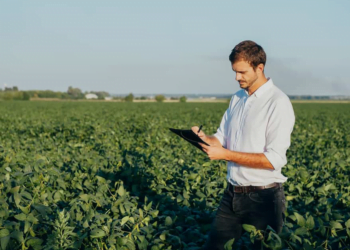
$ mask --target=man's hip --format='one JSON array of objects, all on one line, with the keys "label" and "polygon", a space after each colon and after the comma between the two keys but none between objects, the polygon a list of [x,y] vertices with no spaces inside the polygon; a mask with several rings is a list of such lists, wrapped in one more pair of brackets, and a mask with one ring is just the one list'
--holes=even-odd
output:
[{"label": "man's hip", "polygon": [[271,185],[267,187],[254,189],[250,188],[242,188],[242,190],[228,186],[221,201],[214,220],[205,249],[223,249],[224,243],[233,238],[235,238],[235,243],[239,239],[244,232],[242,226],[244,224],[254,225],[258,230],[265,230],[268,225],[272,227],[278,234],[281,230],[283,225],[285,208],[285,197],[282,185],[278,184],[276,185]]}]

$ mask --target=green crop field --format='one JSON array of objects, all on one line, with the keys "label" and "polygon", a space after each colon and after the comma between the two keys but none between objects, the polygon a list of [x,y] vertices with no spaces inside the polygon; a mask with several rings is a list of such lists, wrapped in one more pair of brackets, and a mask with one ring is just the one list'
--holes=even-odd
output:
[{"label": "green crop field", "polygon": [[[222,161],[209,161],[205,154],[168,131],[168,127],[183,128],[203,124],[205,133],[214,133],[228,104],[224,103],[124,103],[60,102],[0,102],[0,249],[93,249],[199,249],[204,243],[217,207],[225,188],[226,163]],[[272,249],[350,249],[350,104],[311,104],[293,104],[296,115],[296,122],[292,136],[292,144],[288,152],[288,164],[282,169],[288,180],[284,185],[287,202],[286,222],[281,234],[277,235],[269,229],[260,232],[246,225],[247,231],[238,243],[242,249],[249,249],[250,241],[265,235],[262,244]]]}]

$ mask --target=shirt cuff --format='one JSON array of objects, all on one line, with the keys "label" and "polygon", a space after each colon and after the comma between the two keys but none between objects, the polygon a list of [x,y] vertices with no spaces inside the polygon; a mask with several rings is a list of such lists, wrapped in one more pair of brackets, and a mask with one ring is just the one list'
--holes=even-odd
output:
[{"label": "shirt cuff", "polygon": [[274,170],[281,170],[281,169],[285,164],[286,166],[287,161],[285,157],[282,157],[276,152],[272,149],[267,150],[269,151],[264,152],[264,154],[269,161],[271,163],[274,168]]}]

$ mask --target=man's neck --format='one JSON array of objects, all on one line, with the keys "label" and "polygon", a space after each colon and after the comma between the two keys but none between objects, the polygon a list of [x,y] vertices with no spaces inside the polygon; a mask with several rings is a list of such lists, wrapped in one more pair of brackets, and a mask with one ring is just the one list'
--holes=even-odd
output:
[{"label": "man's neck", "polygon": [[257,81],[250,87],[249,87],[247,91],[248,91],[248,95],[250,96],[260,87],[268,81],[268,80],[264,75],[261,79],[257,79]]}]

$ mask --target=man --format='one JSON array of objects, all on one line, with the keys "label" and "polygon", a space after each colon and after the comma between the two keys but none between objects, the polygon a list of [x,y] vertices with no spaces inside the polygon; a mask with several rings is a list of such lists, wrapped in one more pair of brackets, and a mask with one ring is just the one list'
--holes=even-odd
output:
[{"label": "man", "polygon": [[[285,207],[285,198],[282,184],[288,179],[281,174],[281,168],[287,163],[286,152],[290,145],[290,136],[292,132],[295,120],[294,113],[290,100],[282,91],[275,86],[270,78],[265,78],[264,69],[266,61],[266,54],[261,46],[252,41],[243,41],[234,47],[229,57],[233,70],[236,74],[236,79],[242,89],[234,94],[228,108],[223,116],[220,126],[214,135],[208,136],[202,130],[198,134],[200,138],[211,146],[201,145],[211,160],[227,160],[227,175],[228,187],[225,191],[212,226],[205,249],[223,249],[226,242],[234,237],[236,242],[243,232],[242,225],[247,224],[253,225],[260,230],[265,230],[268,224],[277,232],[281,232]],[[191,127],[194,132],[198,133],[198,127]]]}]

